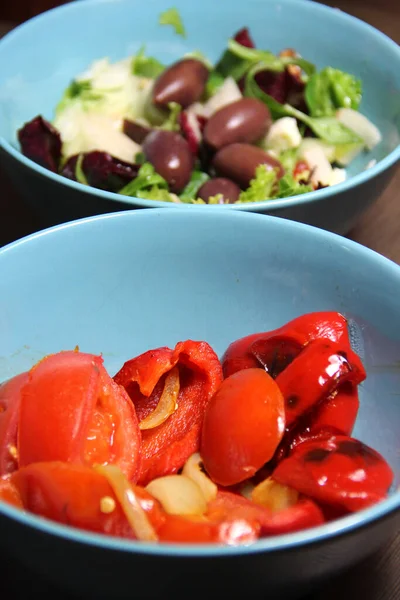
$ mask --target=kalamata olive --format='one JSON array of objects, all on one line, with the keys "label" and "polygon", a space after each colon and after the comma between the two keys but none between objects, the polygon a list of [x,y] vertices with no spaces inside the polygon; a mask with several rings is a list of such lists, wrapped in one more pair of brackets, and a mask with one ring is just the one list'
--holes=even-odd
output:
[{"label": "kalamata olive", "polygon": [[277,169],[278,178],[281,178],[284,174],[284,169],[279,161],[259,147],[248,144],[236,143],[221,148],[215,155],[212,164],[218,174],[222,176],[230,178],[243,188],[247,188],[251,179],[254,178],[256,169],[260,164],[265,164],[269,170]]},{"label": "kalamata olive", "polygon": [[138,144],[142,144],[147,135],[152,131],[152,128],[141,124],[135,121],[127,120],[129,119],[124,119],[123,124],[123,130],[124,134],[131,138],[134,142]]},{"label": "kalamata olive", "polygon": [[193,155],[186,140],[179,134],[171,131],[155,130],[146,137],[143,144],[142,149],[147,161],[151,163],[157,172],[168,182],[170,190],[175,193],[179,193],[186,185],[190,179],[194,161]]},{"label": "kalamata olive", "polygon": [[175,63],[161,74],[156,81],[153,90],[153,101],[155,105],[162,107],[167,107],[170,102],[175,102],[185,108],[199,100],[203,93],[209,75],[209,71],[203,62],[196,59],[187,58]]},{"label": "kalamata olive", "polygon": [[207,202],[209,198],[221,194],[223,197],[224,201],[232,204],[238,199],[241,191],[238,185],[229,179],[220,177],[222,178],[213,178],[204,183],[199,190],[197,196]]},{"label": "kalamata olive", "polygon": [[262,138],[267,132],[272,124],[272,120],[270,112],[267,106],[259,100],[252,98],[242,98],[225,106],[212,115],[206,125],[204,132],[205,141],[212,147],[217,150],[224,146],[238,142],[253,143]]}]

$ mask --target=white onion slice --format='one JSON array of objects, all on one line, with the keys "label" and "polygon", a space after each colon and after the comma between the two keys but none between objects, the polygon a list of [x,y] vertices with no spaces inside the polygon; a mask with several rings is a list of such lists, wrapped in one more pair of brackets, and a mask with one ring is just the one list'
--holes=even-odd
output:
[{"label": "white onion slice", "polygon": [[202,460],[199,453],[194,453],[186,462],[182,470],[182,474],[195,482],[201,490],[206,501],[209,502],[216,498],[218,489],[216,485],[202,470]]},{"label": "white onion slice", "polygon": [[167,475],[153,480],[146,486],[146,490],[155,498],[159,501],[166,512],[170,514],[179,515],[202,515],[206,512],[207,504],[203,494],[199,486],[191,479],[183,475]]},{"label": "white onion slice", "polygon": [[356,133],[364,142],[367,149],[371,150],[382,140],[382,136],[378,128],[364,115],[350,108],[341,108],[336,113],[336,117],[340,123],[341,123],[349,129]]},{"label": "white onion slice", "polygon": [[166,377],[163,391],[155,410],[139,423],[139,428],[142,430],[152,429],[160,425],[164,422],[175,412],[178,407],[177,399],[179,395],[180,387],[179,371],[178,367],[174,367],[168,374]]},{"label": "white onion slice", "polygon": [[133,490],[131,485],[125,476],[119,468],[113,465],[98,465],[93,468],[106,478],[116,496],[129,523],[137,539],[143,541],[158,541],[157,535],[154,529]]},{"label": "white onion slice", "polygon": [[277,512],[289,508],[297,503],[299,496],[298,492],[296,490],[280,484],[269,477],[255,487],[251,495],[251,500],[256,503],[267,507],[273,512]]}]

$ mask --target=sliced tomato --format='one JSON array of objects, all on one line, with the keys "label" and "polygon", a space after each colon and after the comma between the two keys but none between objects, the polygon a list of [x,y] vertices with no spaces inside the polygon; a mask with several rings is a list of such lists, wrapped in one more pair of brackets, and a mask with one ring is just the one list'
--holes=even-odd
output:
[{"label": "sliced tomato", "polygon": [[[85,466],[59,462],[45,462],[32,464],[17,471],[12,476],[12,482],[19,491],[23,505],[28,511],[57,522],[94,532],[135,539],[135,535],[108,480],[94,469]],[[131,486],[153,526],[158,529],[164,521],[164,514],[158,502],[143,489],[138,486]]]},{"label": "sliced tomato", "polygon": [[88,465],[99,464],[113,464],[119,467],[129,479],[136,479],[140,466],[140,443],[141,437],[135,410],[124,389],[114,382],[105,369],[101,357],[72,351],[50,355],[38,363],[29,373],[29,378],[22,391],[18,432],[18,450],[20,466],[26,466],[32,463],[47,461],[62,461]]},{"label": "sliced tomato", "polygon": [[18,468],[17,438],[19,407],[20,409],[21,390],[29,378],[27,372],[16,376],[0,385],[0,476],[12,472]]},{"label": "sliced tomato", "polygon": [[285,428],[285,414],[284,399],[276,382],[262,368],[244,370],[236,373],[224,380],[206,408],[203,425],[201,444],[201,454],[204,466],[213,481],[224,486],[230,486],[250,478],[267,462],[272,458],[282,438]]},{"label": "sliced tomato", "polygon": [[19,492],[17,488],[11,481],[9,476],[0,477],[0,501],[10,504],[18,508],[23,508],[23,504]]},{"label": "sliced tomato", "polygon": [[200,519],[185,517],[177,515],[167,515],[165,522],[158,531],[159,540],[163,542],[180,543],[218,543],[228,545],[236,545],[252,543],[258,538],[260,527],[254,520],[242,518],[227,518],[211,520],[206,518]]},{"label": "sliced tomato", "polygon": [[235,493],[220,490],[217,495],[216,499],[210,502],[208,506],[208,516],[212,519],[242,519],[259,524],[261,537],[271,536],[285,534],[301,530],[320,525],[325,521],[322,512],[314,502],[308,499],[300,499],[297,504],[282,510],[273,513],[269,508],[255,503]]}]

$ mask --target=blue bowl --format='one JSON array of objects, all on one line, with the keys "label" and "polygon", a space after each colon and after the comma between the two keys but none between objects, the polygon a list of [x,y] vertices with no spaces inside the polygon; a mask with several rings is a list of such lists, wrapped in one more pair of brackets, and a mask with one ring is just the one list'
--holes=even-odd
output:
[{"label": "blue bowl", "polygon": [[[106,56],[116,61],[136,52],[144,42],[149,53],[168,63],[197,48],[203,51],[213,60],[217,59],[231,34],[248,24],[258,45],[277,52],[284,47],[293,47],[319,67],[330,65],[351,72],[362,79],[365,91],[361,109],[379,128],[383,135],[383,141],[373,152],[358,158],[351,166],[348,180],[336,186],[285,200],[260,201],[254,204],[226,206],[224,210],[250,211],[279,216],[325,228],[338,233],[347,233],[367,208],[377,199],[389,182],[400,157],[400,125],[398,108],[400,103],[400,50],[397,44],[381,33],[363,22],[337,10],[306,0],[246,0],[201,0],[196,1],[178,0],[172,3],[179,9],[188,32],[187,40],[177,37],[170,28],[160,27],[157,23],[160,12],[171,6],[167,0],[154,0],[144,3],[139,0],[86,0],[65,5],[32,19],[12,32],[0,41],[0,150],[5,166],[18,189],[40,214],[46,224],[55,224],[80,217],[133,208],[176,208],[174,204],[125,197],[83,186],[51,173],[21,155],[16,140],[16,131],[24,123],[40,113],[50,120],[63,91],[74,76],[83,71],[93,60]],[[378,161],[374,167],[364,170],[371,159]],[[189,205],[184,209],[192,211],[199,207]],[[201,206],[202,211],[216,208]]]},{"label": "blue bowl", "polygon": [[109,373],[114,374],[125,360],[148,349],[190,338],[206,340],[221,355],[232,340],[250,333],[272,329],[305,312],[337,309],[350,319],[353,345],[364,361],[368,376],[360,389],[361,406],[354,435],[384,454],[395,472],[394,490],[388,499],[370,509],[308,531],[258,541],[250,547],[181,546],[170,544],[156,546],[97,535],[61,526],[0,504],[0,546],[37,572],[85,597],[91,594],[112,598],[187,598],[193,590],[212,596],[213,590],[227,597],[256,592],[259,597],[284,599],[299,596],[323,580],[371,554],[394,533],[400,522],[400,465],[399,442],[400,417],[400,323],[398,299],[400,295],[400,267],[366,248],[319,229],[278,218],[231,211],[199,212],[194,220],[187,210],[168,211],[156,209],[123,212],[76,221],[33,235],[0,250],[0,382],[26,369],[48,353],[79,346],[82,351],[103,354]]}]

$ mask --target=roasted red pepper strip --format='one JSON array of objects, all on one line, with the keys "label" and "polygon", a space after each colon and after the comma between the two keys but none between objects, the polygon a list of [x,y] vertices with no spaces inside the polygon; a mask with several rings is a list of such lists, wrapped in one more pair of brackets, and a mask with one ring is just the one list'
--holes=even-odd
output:
[{"label": "roasted red pepper strip", "polygon": [[222,369],[218,357],[210,346],[205,342],[188,341],[177,343],[174,350],[165,347],[149,351],[127,362],[115,376],[115,381],[124,387],[131,398],[140,421],[147,417],[156,407],[163,389],[165,376],[175,365],[179,368],[180,388],[177,402],[178,408],[165,422],[155,428],[142,431],[142,466],[138,482],[144,485],[156,477],[177,472],[183,465],[190,455],[199,449],[200,437],[205,408],[222,381]]},{"label": "roasted red pepper strip", "polygon": [[323,402],[319,406],[311,418],[309,429],[311,434],[315,434],[321,431],[335,430],[339,434],[350,436],[353,430],[357,416],[359,407],[359,400],[357,387],[349,383],[345,383],[333,394]]},{"label": "roasted red pepper strip", "polygon": [[0,385],[0,476],[12,472],[18,468],[17,440],[18,426],[18,417],[19,413],[22,388],[28,380],[28,372],[16,376]]},{"label": "roasted red pepper strip", "polygon": [[274,378],[288,365],[308,342],[316,339],[325,338],[333,342],[341,342],[344,352],[350,347],[347,328],[347,321],[339,312],[314,312],[296,318],[279,328],[270,332],[256,333],[242,338],[230,344],[222,359],[224,378],[239,370],[263,366],[267,369]]},{"label": "roasted red pepper strip", "polygon": [[296,447],[292,454],[278,465],[273,474],[273,479],[282,484],[286,485],[311,498],[324,504],[342,508],[350,512],[356,511],[367,507],[385,498],[393,479],[393,473],[389,465],[379,453],[355,439],[345,436],[325,436],[318,439],[306,441]]},{"label": "roasted red pepper strip", "polygon": [[267,508],[257,504],[235,493],[219,490],[216,499],[210,502],[208,506],[208,516],[211,518],[228,518],[237,519],[241,518],[258,522],[260,526],[260,536],[269,536],[285,534],[320,525],[325,521],[322,512],[314,502],[307,499],[301,500],[295,505],[289,508],[273,513]]},{"label": "roasted red pepper strip", "polygon": [[[57,522],[95,532],[127,538],[135,539],[135,535],[113,490],[106,478],[95,470],[89,467],[60,462],[34,463],[19,470],[12,474],[12,482],[18,490],[21,496],[24,508],[35,514],[53,520]],[[158,502],[147,491],[140,487],[132,485],[133,490],[155,530],[163,524],[165,519],[165,514]],[[102,502],[107,498],[108,507],[102,508]]]},{"label": "roasted red pepper strip", "polygon": [[326,339],[317,339],[308,343],[298,356],[277,376],[276,381],[285,399],[286,426],[290,427],[297,419],[314,408],[336,390],[340,384],[350,381],[353,385],[357,385],[366,378],[365,370],[358,356],[348,348],[347,352],[342,351],[342,345]]}]

